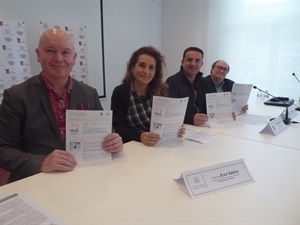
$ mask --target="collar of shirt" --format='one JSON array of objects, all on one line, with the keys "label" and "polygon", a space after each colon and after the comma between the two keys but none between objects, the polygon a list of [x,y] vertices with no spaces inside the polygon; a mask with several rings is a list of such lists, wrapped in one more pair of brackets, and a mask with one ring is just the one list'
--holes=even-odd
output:
[{"label": "collar of shirt", "polygon": [[213,78],[212,79],[212,80],[215,86],[217,92],[223,92],[222,86],[224,85],[224,80],[219,84],[215,82]]},{"label": "collar of shirt", "polygon": [[[45,83],[46,87],[49,92],[49,93],[54,92],[55,92],[53,86],[52,86],[42,72],[42,77]],[[72,91],[73,87],[73,80],[71,76],[69,76],[67,86],[66,91],[69,95]]]}]

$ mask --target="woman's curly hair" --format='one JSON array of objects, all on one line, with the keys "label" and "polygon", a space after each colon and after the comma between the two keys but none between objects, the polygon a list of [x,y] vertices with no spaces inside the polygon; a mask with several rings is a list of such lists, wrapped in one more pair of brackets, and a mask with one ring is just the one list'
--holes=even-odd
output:
[{"label": "woman's curly hair", "polygon": [[140,56],[142,55],[146,55],[150,56],[154,58],[156,62],[155,73],[153,80],[149,83],[147,89],[147,93],[148,97],[152,98],[154,96],[167,96],[168,94],[167,86],[166,85],[163,81],[163,75],[164,69],[166,66],[165,59],[163,55],[155,48],[151,46],[144,46],[133,52],[131,57],[127,63],[127,67],[125,75],[122,82],[125,83],[130,86],[133,81],[134,81],[134,77],[132,73],[132,70],[138,61]]}]

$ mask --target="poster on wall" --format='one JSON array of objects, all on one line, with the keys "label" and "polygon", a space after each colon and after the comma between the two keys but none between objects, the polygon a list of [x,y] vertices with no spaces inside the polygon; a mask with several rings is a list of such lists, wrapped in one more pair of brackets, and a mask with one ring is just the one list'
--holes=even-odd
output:
[{"label": "poster on wall", "polygon": [[[85,36],[88,51],[86,52],[83,48],[81,51],[77,50],[79,54],[77,58],[75,70],[81,69],[83,73],[79,75],[79,80],[84,80],[97,90],[100,99],[106,98],[105,60],[104,47],[104,41],[103,0],[98,0],[80,1],[76,0],[64,1],[52,1],[46,0],[28,1],[0,0],[0,18],[7,20],[22,21],[26,24],[26,35],[28,43],[31,73],[33,75],[39,74],[41,71],[41,66],[37,60],[35,50],[38,44],[41,33],[41,28],[44,24],[40,24],[40,20],[45,24],[51,25],[64,25],[62,29],[67,26],[77,32],[78,36],[78,39],[84,37],[80,35],[88,30],[87,37]],[[84,25],[81,32],[79,34],[78,25]],[[65,10],[70,8],[70,2],[72,6],[72,10]],[[88,65],[84,67],[79,65],[85,65],[87,61]],[[86,53],[87,53],[87,57],[81,52]],[[87,73],[89,78],[85,77]],[[53,16],[53,12],[55,12],[55,16]],[[85,43],[80,43],[84,46]]]},{"label": "poster on wall", "polygon": [[31,71],[28,50],[28,45],[26,37],[25,25],[24,22],[18,21],[14,21],[4,20],[0,19],[0,75],[0,103],[2,102],[3,92],[6,89],[22,82],[31,77]]},{"label": "poster on wall", "polygon": [[88,71],[87,50],[87,30],[86,26],[69,26],[56,24],[52,24],[48,22],[40,22],[41,27],[41,32],[43,32],[49,29],[55,28],[56,29],[60,29],[66,31],[73,39],[75,47],[75,51],[77,52],[77,57],[76,62],[72,70],[70,75],[75,79],[84,83],[88,84]]}]

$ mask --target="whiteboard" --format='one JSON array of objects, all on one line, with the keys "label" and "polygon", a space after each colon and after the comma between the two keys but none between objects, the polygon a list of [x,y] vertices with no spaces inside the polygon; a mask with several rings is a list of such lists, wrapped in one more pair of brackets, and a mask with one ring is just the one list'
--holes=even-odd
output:
[{"label": "whiteboard", "polygon": [[31,69],[33,75],[41,73],[41,65],[37,62],[35,50],[38,44],[39,38],[41,34],[40,25],[40,21],[59,24],[69,26],[87,26],[87,41],[88,63],[88,84],[97,89],[100,98],[106,98],[105,77],[104,49],[103,30],[103,15],[102,10],[103,4],[102,0],[22,0],[0,0],[0,18],[4,20],[22,21],[25,23]]}]

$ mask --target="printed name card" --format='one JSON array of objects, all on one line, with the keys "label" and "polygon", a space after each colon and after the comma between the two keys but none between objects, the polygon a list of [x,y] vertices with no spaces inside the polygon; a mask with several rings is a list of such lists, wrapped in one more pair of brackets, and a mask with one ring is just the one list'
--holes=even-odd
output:
[{"label": "printed name card", "polygon": [[[290,106],[289,108],[288,106],[288,117],[291,118],[295,118],[297,115],[297,111],[296,111],[294,106]],[[280,115],[283,120],[286,116],[286,110],[284,110]]]},{"label": "printed name card", "polygon": [[280,116],[268,122],[266,126],[259,132],[262,133],[266,133],[276,135],[286,128],[286,126],[283,122],[281,116]]},{"label": "printed name card", "polygon": [[174,180],[180,184],[184,184],[190,195],[192,199],[199,198],[211,194],[235,188],[247,184],[254,183],[255,181],[249,171],[243,159],[238,159],[240,160],[236,160],[220,164],[199,169],[183,172],[179,178]]}]

